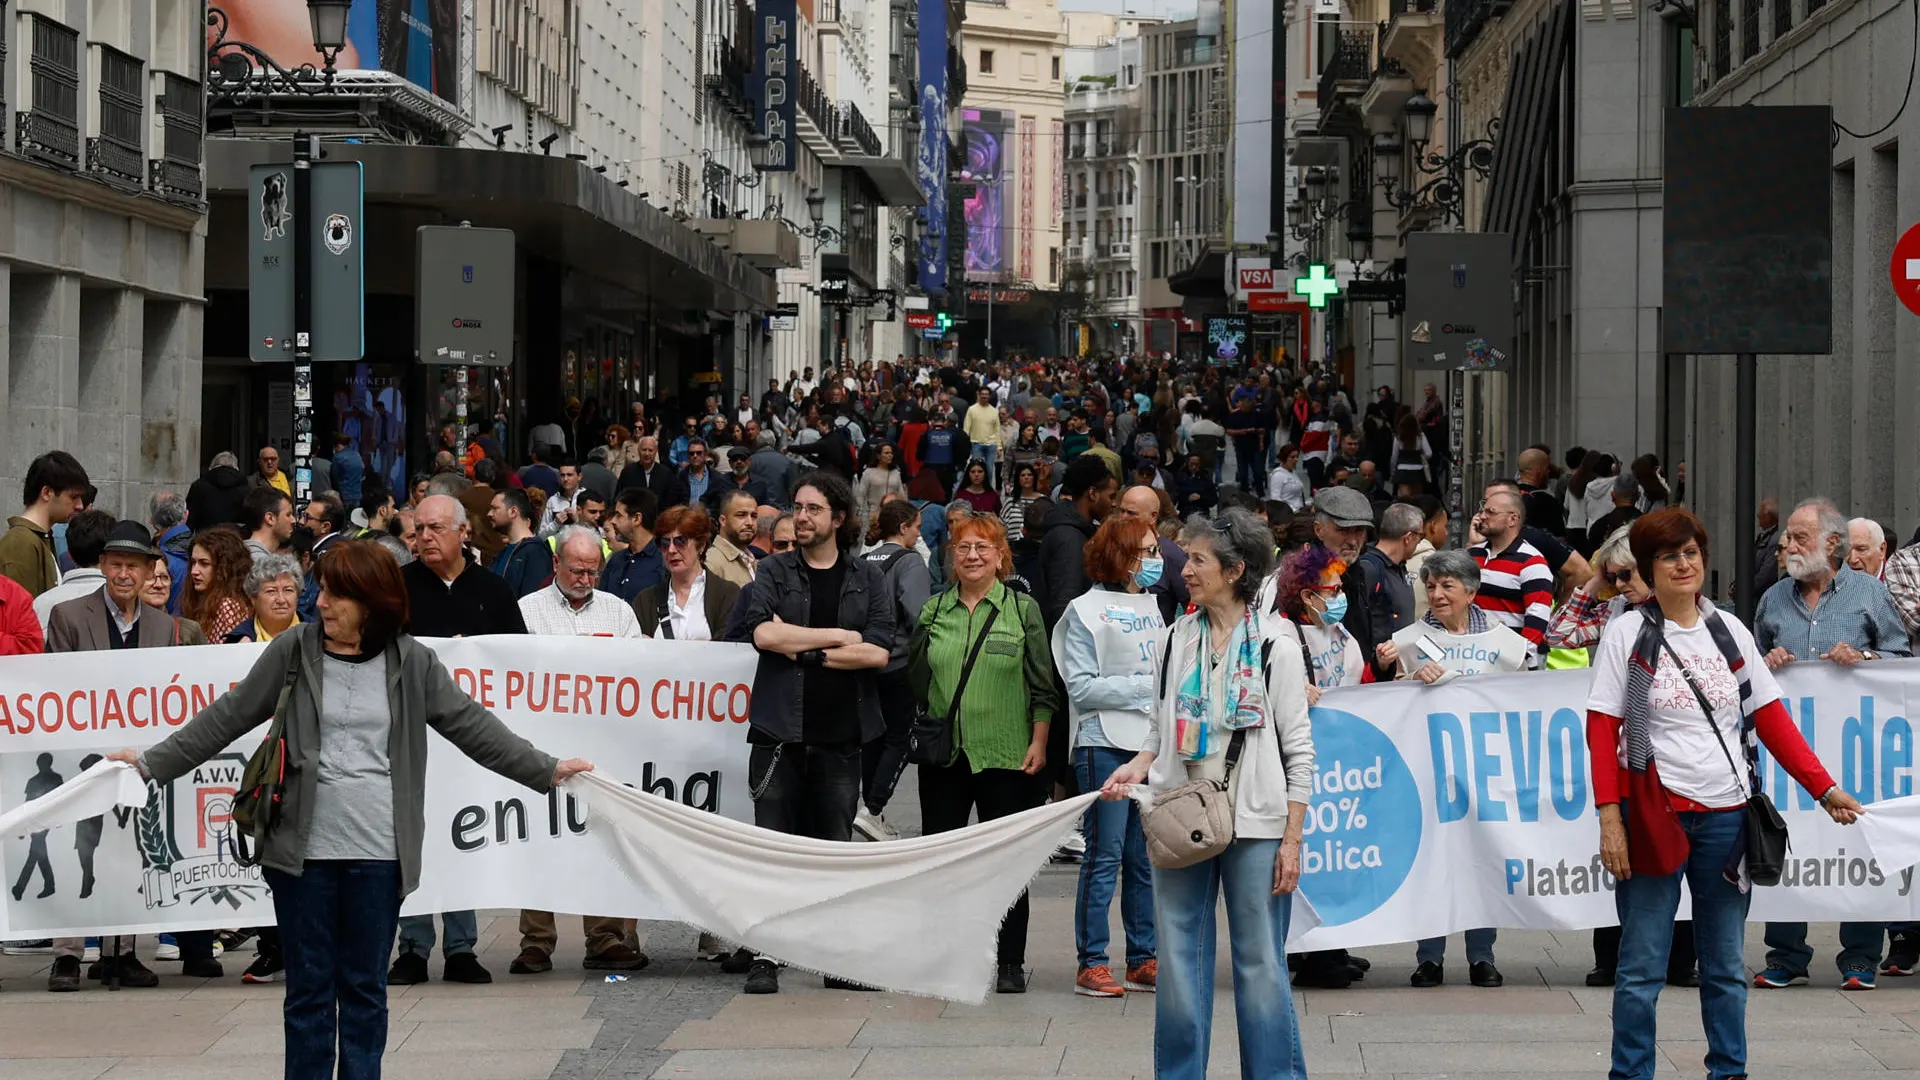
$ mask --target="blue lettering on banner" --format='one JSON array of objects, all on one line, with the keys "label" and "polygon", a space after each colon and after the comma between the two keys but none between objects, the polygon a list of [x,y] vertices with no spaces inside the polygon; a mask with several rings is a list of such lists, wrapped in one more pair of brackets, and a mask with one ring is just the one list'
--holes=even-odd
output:
[{"label": "blue lettering on banner", "polygon": [[1322,706],[1311,710],[1316,759],[1313,797],[1303,829],[1302,885],[1325,926],[1340,925],[1366,917],[1387,902],[1405,881],[1420,848],[1424,814],[1417,785],[1393,739],[1360,716]]},{"label": "blue lettering on banner", "polygon": [[[1539,822],[1543,783],[1551,812],[1560,821],[1578,821],[1589,812],[1590,794],[1584,720],[1576,710],[1563,707],[1544,717],[1542,710],[1470,713],[1464,725],[1457,714],[1441,712],[1428,714],[1427,721],[1437,821],[1444,824],[1466,820]],[[1494,797],[1493,791],[1512,788],[1512,813],[1506,800]]]},{"label": "blue lettering on banner", "polygon": [[[1901,715],[1881,716],[1884,703],[1871,694],[1861,694],[1856,711],[1839,722],[1837,743],[1822,747],[1816,738],[1819,725],[1815,696],[1798,697],[1781,699],[1805,740],[1829,763],[1839,785],[1863,803],[1913,795],[1914,737],[1911,723]],[[1817,807],[1815,797],[1790,778],[1785,768],[1761,745],[1760,773],[1764,787],[1778,807],[1808,811]],[[1832,768],[1836,748],[1838,753],[1837,768]]]}]

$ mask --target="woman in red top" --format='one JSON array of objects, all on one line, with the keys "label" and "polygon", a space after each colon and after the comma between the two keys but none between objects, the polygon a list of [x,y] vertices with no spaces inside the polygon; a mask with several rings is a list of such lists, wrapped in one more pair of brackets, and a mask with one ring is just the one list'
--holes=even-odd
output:
[{"label": "woman in red top", "polygon": [[975,458],[968,463],[963,484],[954,494],[954,499],[966,502],[976,513],[997,516],[1002,508],[999,494],[990,487],[987,467],[981,459]]},{"label": "woman in red top", "polygon": [[1816,795],[1834,822],[1852,823],[1861,805],[1837,786],[1793,725],[1748,628],[1700,596],[1707,579],[1707,532],[1693,513],[1677,508],[1650,513],[1634,522],[1628,540],[1640,577],[1651,584],[1652,600],[1613,619],[1595,654],[1587,731],[1601,825],[1601,858],[1618,883],[1615,895],[1622,931],[1613,1007],[1612,1080],[1652,1080],[1655,1067],[1655,1004],[1663,983],[1682,877],[1691,894],[1709,1078],[1715,1080],[1746,1077],[1744,932],[1750,897],[1742,847],[1757,738],[1797,782]]}]

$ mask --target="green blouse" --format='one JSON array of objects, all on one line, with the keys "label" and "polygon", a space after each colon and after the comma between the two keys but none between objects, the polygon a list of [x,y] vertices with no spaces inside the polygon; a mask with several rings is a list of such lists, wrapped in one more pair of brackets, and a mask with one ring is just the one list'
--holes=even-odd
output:
[{"label": "green blouse", "polygon": [[911,639],[909,670],[916,701],[935,715],[946,713],[963,667],[989,611],[999,612],[972,672],[957,717],[957,746],[965,751],[972,770],[1022,768],[1034,725],[1052,721],[1057,702],[1049,642],[1037,602],[997,582],[972,612],[960,601],[957,584],[927,600]]}]

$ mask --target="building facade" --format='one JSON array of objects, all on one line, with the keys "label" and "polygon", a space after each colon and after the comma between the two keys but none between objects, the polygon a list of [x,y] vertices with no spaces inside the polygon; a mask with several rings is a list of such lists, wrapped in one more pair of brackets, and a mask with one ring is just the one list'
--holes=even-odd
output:
[{"label": "building facade", "polygon": [[1083,352],[1133,353],[1144,341],[1140,299],[1144,249],[1135,242],[1139,234],[1142,104],[1142,20],[1070,12],[1066,17],[1070,44],[1066,51],[1067,93],[1065,112],[1067,164],[1062,238],[1067,250],[1065,294],[1078,295],[1068,347]]},{"label": "building facade", "polygon": [[1136,245],[1144,248],[1142,302],[1148,319],[1176,320],[1181,329],[1181,352],[1198,355],[1197,335],[1206,315],[1225,312],[1226,246],[1230,194],[1227,165],[1232,126],[1231,88],[1220,24],[1204,26],[1196,19],[1143,28],[1140,217]]},{"label": "building facade", "polygon": [[197,474],[201,447],[200,361],[204,311],[201,277],[206,245],[202,174],[204,31],[200,8],[167,1],[92,5],[78,0],[33,0],[0,10],[0,88],[7,92],[0,118],[0,317],[8,330],[0,339],[0,431],[0,488],[17,493],[31,458],[50,449],[66,449],[82,460],[100,489],[100,507],[121,516],[145,518],[145,496],[162,487],[178,489]]}]

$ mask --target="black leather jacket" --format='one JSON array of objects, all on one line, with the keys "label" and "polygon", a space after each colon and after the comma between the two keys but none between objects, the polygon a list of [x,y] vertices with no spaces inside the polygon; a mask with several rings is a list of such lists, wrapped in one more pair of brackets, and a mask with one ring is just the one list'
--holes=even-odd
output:
[{"label": "black leather jacket", "polygon": [[[777,615],[783,622],[800,626],[808,625],[811,602],[809,577],[800,568],[801,551],[794,550],[759,560],[754,583],[745,590],[727,634],[730,640],[752,642],[755,629]],[[808,667],[781,654],[761,649],[750,709],[750,727],[757,733],[778,743],[802,742],[804,688]],[[896,631],[893,596],[878,565],[843,552],[846,564],[845,585],[840,599],[838,627],[860,632],[865,642],[891,651]],[[864,742],[880,737],[885,731],[874,679],[879,669],[865,669],[851,673],[858,688],[857,708]]]}]

